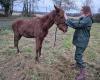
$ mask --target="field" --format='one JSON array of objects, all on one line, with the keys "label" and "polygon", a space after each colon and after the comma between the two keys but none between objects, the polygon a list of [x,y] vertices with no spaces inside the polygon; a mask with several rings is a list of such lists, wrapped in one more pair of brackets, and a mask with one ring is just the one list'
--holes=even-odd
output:
[{"label": "field", "polygon": [[[35,64],[34,57],[35,59],[35,39],[22,38],[19,43],[19,47],[21,51],[21,54],[17,54],[15,48],[13,48],[13,32],[11,28],[12,19],[0,19],[0,80],[74,80],[74,79],[78,72],[79,71],[75,69],[71,69],[70,64],[74,63],[74,53],[75,49],[73,45],[72,44],[72,39],[74,30],[70,28],[69,28],[67,33],[64,34],[64,33],[58,30],[57,35],[56,47],[53,46],[54,42],[54,35],[56,27],[56,25],[55,25],[49,30],[49,34],[48,35],[45,39],[43,43],[42,54],[40,61],[40,64]],[[86,63],[87,67],[86,68],[87,71],[86,76],[86,80],[100,80],[100,23],[94,23],[91,32],[91,36],[89,44],[84,54],[84,59]]]}]

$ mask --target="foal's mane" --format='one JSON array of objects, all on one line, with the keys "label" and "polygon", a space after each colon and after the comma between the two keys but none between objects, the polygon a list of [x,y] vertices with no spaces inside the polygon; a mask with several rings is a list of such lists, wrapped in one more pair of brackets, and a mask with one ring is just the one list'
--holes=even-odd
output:
[{"label": "foal's mane", "polygon": [[56,13],[55,9],[54,11],[53,9],[52,11],[42,17],[41,16],[42,21],[44,21],[48,19],[49,17],[49,20],[53,19],[55,17]]}]

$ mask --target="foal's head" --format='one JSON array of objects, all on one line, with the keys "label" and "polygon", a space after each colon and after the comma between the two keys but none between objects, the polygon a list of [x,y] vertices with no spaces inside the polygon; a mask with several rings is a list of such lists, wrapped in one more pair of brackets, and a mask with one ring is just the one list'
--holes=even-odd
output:
[{"label": "foal's head", "polygon": [[67,32],[67,29],[68,27],[65,23],[64,11],[63,10],[59,8],[54,5],[56,13],[55,20],[54,20],[56,25],[57,25],[58,28],[64,32]]}]

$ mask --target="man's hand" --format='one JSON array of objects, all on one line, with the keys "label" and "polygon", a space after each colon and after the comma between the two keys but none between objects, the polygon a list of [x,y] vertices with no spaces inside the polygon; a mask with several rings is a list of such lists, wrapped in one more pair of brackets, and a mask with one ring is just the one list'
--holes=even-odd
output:
[{"label": "man's hand", "polygon": [[67,21],[68,17],[65,12],[64,16]]}]

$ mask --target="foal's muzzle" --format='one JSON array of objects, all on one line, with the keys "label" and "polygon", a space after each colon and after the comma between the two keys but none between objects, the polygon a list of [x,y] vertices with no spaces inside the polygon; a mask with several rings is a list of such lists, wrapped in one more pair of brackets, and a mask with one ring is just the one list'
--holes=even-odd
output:
[{"label": "foal's muzzle", "polygon": [[59,24],[58,27],[59,29],[65,33],[66,32],[67,32],[68,27],[67,26],[63,24]]}]

